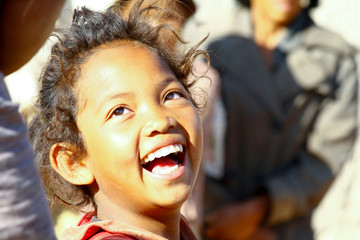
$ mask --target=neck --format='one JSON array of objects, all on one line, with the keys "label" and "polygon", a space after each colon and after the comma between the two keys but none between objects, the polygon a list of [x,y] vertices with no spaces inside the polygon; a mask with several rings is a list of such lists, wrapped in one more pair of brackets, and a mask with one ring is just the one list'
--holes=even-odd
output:
[{"label": "neck", "polygon": [[180,208],[176,209],[167,209],[159,207],[155,207],[150,210],[145,210],[137,208],[133,209],[128,206],[124,206],[120,207],[116,204],[114,204],[111,200],[103,201],[105,199],[101,199],[101,204],[98,204],[97,217],[102,220],[114,220],[126,224],[134,226],[141,229],[166,238],[167,239],[180,239]]},{"label": "neck", "polygon": [[252,12],[252,17],[254,28],[254,39],[257,45],[264,49],[271,50],[275,49],[278,44],[285,33],[286,28],[286,24],[282,24],[278,22],[274,21],[272,21],[265,16],[255,8],[253,8],[251,14]]}]

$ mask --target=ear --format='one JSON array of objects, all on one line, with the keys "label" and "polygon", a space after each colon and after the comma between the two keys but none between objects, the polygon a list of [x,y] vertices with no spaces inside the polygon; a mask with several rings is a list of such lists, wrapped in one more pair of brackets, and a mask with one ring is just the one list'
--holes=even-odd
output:
[{"label": "ear", "polygon": [[89,168],[86,163],[87,159],[88,158],[84,158],[75,160],[72,157],[77,149],[77,147],[72,144],[66,143],[55,143],[52,147],[50,151],[50,162],[53,169],[57,172],[65,179],[69,182],[76,185],[88,185],[94,182],[94,176]]}]

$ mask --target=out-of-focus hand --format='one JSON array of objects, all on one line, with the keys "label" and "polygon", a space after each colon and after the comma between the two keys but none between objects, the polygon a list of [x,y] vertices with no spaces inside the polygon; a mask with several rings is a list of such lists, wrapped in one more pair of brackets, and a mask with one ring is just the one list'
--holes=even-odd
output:
[{"label": "out-of-focus hand", "polygon": [[235,203],[224,206],[212,213],[206,218],[205,223],[206,223],[205,234],[207,238],[221,240],[256,240],[269,239],[264,237],[272,235],[264,229],[260,229],[260,226],[265,217],[269,207],[269,199],[267,195],[260,195],[243,202]]}]

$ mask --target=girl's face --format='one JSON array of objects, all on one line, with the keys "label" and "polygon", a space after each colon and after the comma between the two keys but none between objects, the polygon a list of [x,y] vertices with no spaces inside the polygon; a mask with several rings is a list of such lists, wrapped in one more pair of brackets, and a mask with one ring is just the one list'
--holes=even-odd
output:
[{"label": "girl's face", "polygon": [[[197,175],[202,151],[202,129],[198,114],[184,88],[164,61],[149,49],[139,45],[124,42],[114,46],[100,47],[81,68],[81,74],[77,88],[80,104],[77,122],[85,143],[87,151],[85,163],[95,180],[90,184],[90,189],[94,193],[99,215],[115,219],[119,215],[117,211],[142,212],[154,210],[161,208],[170,209],[179,208],[189,195]],[[121,219],[127,213],[122,212]]]}]

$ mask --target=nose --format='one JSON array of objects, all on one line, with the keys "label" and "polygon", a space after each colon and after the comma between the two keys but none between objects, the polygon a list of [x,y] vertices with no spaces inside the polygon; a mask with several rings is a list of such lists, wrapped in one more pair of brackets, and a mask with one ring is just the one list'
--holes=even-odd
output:
[{"label": "nose", "polygon": [[160,133],[164,133],[168,131],[171,128],[177,127],[177,123],[176,119],[165,112],[159,111],[155,112],[153,112],[151,117],[147,119],[145,119],[146,122],[144,127],[143,130],[144,135],[149,137]]}]

